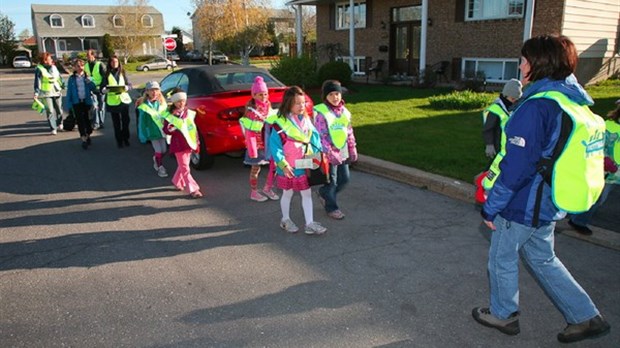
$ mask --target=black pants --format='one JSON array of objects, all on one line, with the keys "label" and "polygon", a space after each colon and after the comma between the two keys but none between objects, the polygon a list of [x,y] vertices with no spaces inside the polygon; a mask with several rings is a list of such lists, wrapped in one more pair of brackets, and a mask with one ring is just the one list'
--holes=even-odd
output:
[{"label": "black pants", "polygon": [[110,111],[112,118],[114,129],[115,137],[117,144],[121,145],[128,142],[130,134],[129,129],[130,118],[129,115],[129,104],[121,104],[117,106],[108,106],[108,110]]},{"label": "black pants", "polygon": [[89,118],[89,114],[92,107],[83,102],[72,105],[72,110],[74,114],[80,135],[82,137],[89,136],[92,132],[92,126]]}]

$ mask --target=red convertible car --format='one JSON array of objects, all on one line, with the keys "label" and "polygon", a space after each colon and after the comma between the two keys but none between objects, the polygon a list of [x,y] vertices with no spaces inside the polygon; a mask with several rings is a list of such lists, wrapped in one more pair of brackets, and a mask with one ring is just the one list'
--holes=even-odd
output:
[{"label": "red convertible car", "polygon": [[[166,97],[177,86],[187,92],[188,100],[188,108],[196,111],[196,117],[195,122],[197,126],[200,140],[200,151],[192,157],[192,167],[200,170],[210,168],[214,162],[214,156],[221,154],[238,153],[245,150],[244,137],[238,120],[243,115],[245,106],[251,96],[251,86],[256,76],[262,76],[269,89],[269,98],[274,109],[278,108],[287,87],[265,70],[257,67],[236,65],[214,65],[193,67],[181,69],[167,75],[160,83],[162,92]],[[310,98],[306,95],[308,113],[312,114],[313,103]]]}]

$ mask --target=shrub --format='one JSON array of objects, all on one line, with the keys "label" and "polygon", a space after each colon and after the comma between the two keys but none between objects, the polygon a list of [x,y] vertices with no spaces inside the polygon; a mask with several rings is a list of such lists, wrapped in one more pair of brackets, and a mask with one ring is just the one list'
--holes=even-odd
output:
[{"label": "shrub", "polygon": [[479,109],[487,106],[491,104],[495,97],[495,95],[488,93],[478,93],[467,90],[463,91],[455,91],[449,94],[429,97],[430,106],[435,109],[462,110],[466,110]]},{"label": "shrub", "polygon": [[318,71],[318,77],[319,81],[331,80],[336,80],[340,81],[343,86],[349,86],[352,80],[352,71],[350,67],[347,63],[336,61],[332,61],[334,62],[329,62],[321,66]]},{"label": "shrub", "polygon": [[287,85],[298,85],[304,89],[318,86],[316,70],[316,63],[310,56],[303,56],[301,57],[283,57],[278,61],[273,62],[270,71],[274,76]]}]

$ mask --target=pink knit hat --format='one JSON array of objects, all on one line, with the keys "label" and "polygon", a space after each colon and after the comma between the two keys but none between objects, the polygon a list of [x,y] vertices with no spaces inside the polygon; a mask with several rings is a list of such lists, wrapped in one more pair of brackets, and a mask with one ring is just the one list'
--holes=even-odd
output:
[{"label": "pink knit hat", "polygon": [[268,93],[268,89],[266,84],[261,76],[257,76],[256,78],[255,76],[254,82],[251,88],[251,92],[253,95],[259,93]]}]

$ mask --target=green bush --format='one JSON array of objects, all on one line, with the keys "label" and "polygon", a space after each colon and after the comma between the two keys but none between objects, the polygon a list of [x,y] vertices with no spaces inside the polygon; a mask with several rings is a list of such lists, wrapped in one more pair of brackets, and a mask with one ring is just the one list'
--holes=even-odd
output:
[{"label": "green bush", "polygon": [[318,71],[318,78],[320,82],[327,80],[336,80],[340,81],[343,86],[349,86],[352,80],[352,71],[349,65],[346,63],[338,61],[332,61],[334,62],[329,62],[321,66]]},{"label": "green bush", "polygon": [[479,109],[487,106],[492,103],[496,96],[490,93],[478,93],[467,90],[463,91],[455,91],[449,94],[429,97],[430,106],[434,109],[449,110],[466,110]]},{"label": "green bush", "polygon": [[316,62],[310,56],[303,56],[301,57],[283,57],[278,61],[273,62],[270,71],[274,76],[287,85],[298,85],[304,89],[318,86],[316,70]]}]

